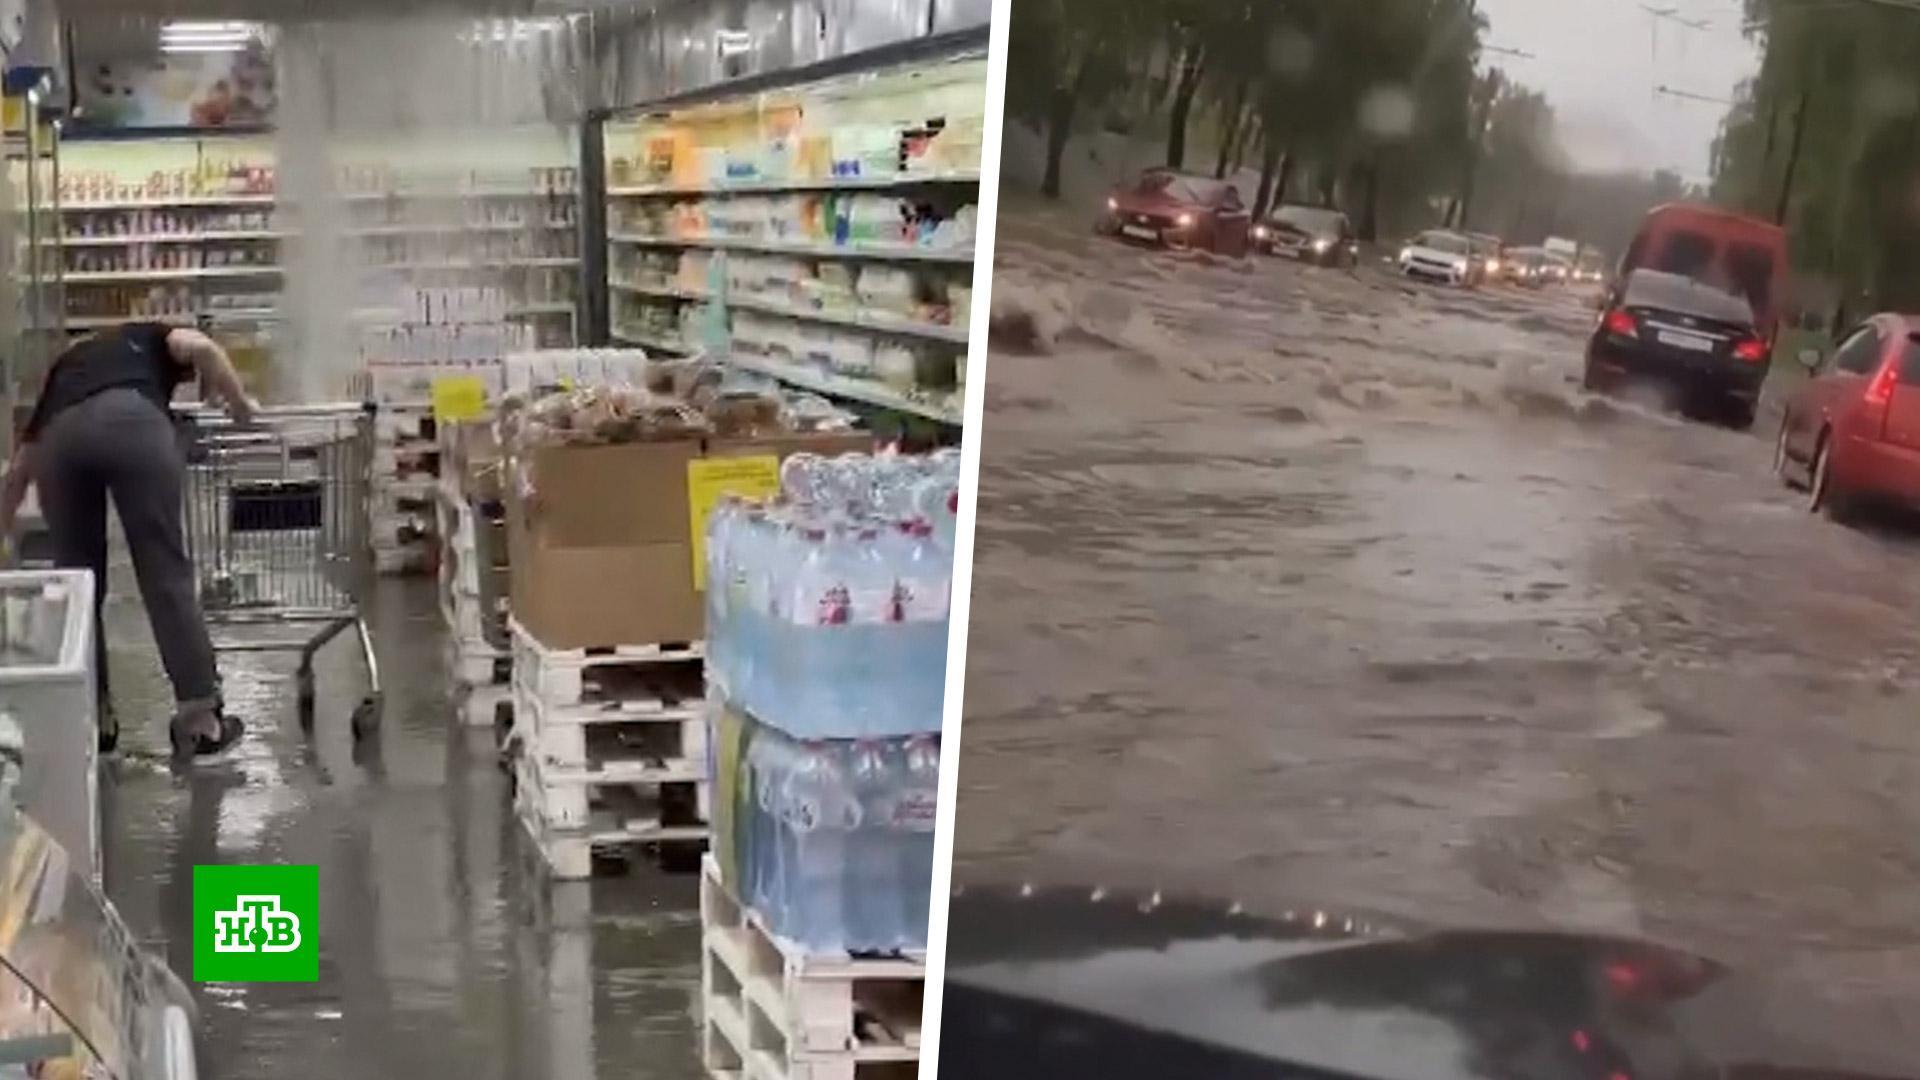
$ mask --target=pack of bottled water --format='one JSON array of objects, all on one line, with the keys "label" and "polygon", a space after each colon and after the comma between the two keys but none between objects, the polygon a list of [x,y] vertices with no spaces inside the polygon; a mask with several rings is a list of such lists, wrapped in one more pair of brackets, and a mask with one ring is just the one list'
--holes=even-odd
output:
[{"label": "pack of bottled water", "polygon": [[924,953],[927,939],[939,768],[939,738],[932,734],[861,740],[796,740],[763,725],[752,725],[741,766],[736,826],[741,899],[762,914],[777,933],[812,952],[872,954]]},{"label": "pack of bottled water", "polygon": [[929,455],[793,455],[783,464],[780,497],[766,503],[728,501],[717,507],[707,526],[707,640],[709,673],[736,707],[797,739],[863,739],[937,732],[941,722],[959,473],[958,452],[944,451]]}]

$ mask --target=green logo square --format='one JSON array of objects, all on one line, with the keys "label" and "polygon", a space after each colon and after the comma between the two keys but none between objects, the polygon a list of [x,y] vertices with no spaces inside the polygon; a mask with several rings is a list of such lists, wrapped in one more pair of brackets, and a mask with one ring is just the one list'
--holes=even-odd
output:
[{"label": "green logo square", "polygon": [[193,876],[193,980],[199,982],[318,982],[318,866],[196,865]]}]

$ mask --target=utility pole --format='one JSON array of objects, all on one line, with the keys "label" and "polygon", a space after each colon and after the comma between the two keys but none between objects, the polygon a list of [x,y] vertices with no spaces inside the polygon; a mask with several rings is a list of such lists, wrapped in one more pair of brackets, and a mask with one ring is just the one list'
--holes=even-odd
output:
[{"label": "utility pole", "polygon": [[1785,225],[1800,155],[1811,88],[1803,85],[1796,110],[1793,133],[1774,218],[1775,225]]}]

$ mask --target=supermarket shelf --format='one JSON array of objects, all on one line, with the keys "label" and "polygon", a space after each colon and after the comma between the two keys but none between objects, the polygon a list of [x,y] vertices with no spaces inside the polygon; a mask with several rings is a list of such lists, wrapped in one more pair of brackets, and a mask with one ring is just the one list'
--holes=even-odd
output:
[{"label": "supermarket shelf", "polygon": [[956,327],[898,318],[882,318],[852,313],[839,313],[807,309],[771,300],[730,295],[725,302],[729,308],[759,312],[826,324],[849,326],[876,332],[908,336],[962,345],[968,342],[968,333],[964,327]]},{"label": "supermarket shelf", "polygon": [[522,267],[537,268],[544,267],[561,268],[578,266],[578,258],[557,256],[499,260],[465,260],[434,262],[405,262],[371,265],[362,268],[369,271],[410,272],[452,272]]},{"label": "supermarket shelf", "polygon": [[457,191],[423,191],[355,192],[344,193],[340,198],[350,202],[374,202],[391,200],[440,201],[475,198],[538,199],[560,198],[571,199],[578,197],[579,191],[568,192],[532,189],[497,189]]},{"label": "supermarket shelf", "polygon": [[90,246],[125,246],[154,243],[189,243],[262,240],[278,240],[293,234],[270,230],[240,230],[218,232],[138,234],[103,236],[73,236],[43,239],[40,243],[51,246],[71,247]]},{"label": "supermarket shelf", "polygon": [[881,190],[931,184],[976,184],[980,182],[979,172],[929,173],[865,177],[833,177],[821,179],[746,180],[702,186],[660,185],[609,186],[607,193],[610,197],[639,197],[701,195],[828,190]]},{"label": "supermarket shelf", "polygon": [[345,230],[346,235],[354,237],[371,237],[425,235],[452,235],[510,233],[533,231],[571,231],[578,227],[572,223],[543,221],[515,223],[397,224],[361,226]]},{"label": "supermarket shelf", "polygon": [[918,416],[956,427],[964,423],[959,401],[949,394],[945,400],[917,400],[879,383],[830,374],[809,366],[772,358],[736,352],[728,355],[725,360],[737,367],[774,378],[784,383],[825,395]]},{"label": "supermarket shelf", "polygon": [[546,315],[572,315],[576,313],[576,305],[571,302],[543,302],[508,306],[505,313],[508,317]]},{"label": "supermarket shelf", "polygon": [[284,268],[268,265],[238,266],[110,271],[68,272],[63,277],[64,283],[73,284],[165,280],[183,280],[228,277],[255,277],[282,273]]},{"label": "supermarket shelf", "polygon": [[[42,245],[69,247],[94,246],[125,246],[155,243],[193,243],[234,241],[281,240],[301,235],[297,231],[277,230],[244,230],[209,232],[132,234],[104,236],[73,236],[42,239]],[[535,224],[387,225],[349,229],[343,234],[353,238],[425,235],[503,234],[531,231],[570,231],[575,225],[543,222]]]},{"label": "supermarket shelf", "polygon": [[745,239],[725,237],[697,237],[667,238],[628,233],[609,234],[609,242],[637,246],[669,248],[698,248],[720,250],[736,250],[828,258],[926,261],[969,265],[974,259],[973,249],[942,249],[906,244],[837,244],[813,242]]},{"label": "supermarket shelf", "polygon": [[624,327],[616,323],[609,328],[611,336],[626,343],[680,353],[690,353],[696,351],[695,347],[685,344],[682,340],[656,335],[630,327]]},{"label": "supermarket shelf", "polygon": [[232,194],[226,195],[181,196],[153,199],[112,200],[61,204],[61,212],[88,212],[127,209],[176,208],[197,207],[217,207],[251,205],[273,205],[277,198],[271,194]]},{"label": "supermarket shelf", "polygon": [[[275,194],[228,194],[166,197],[162,198],[94,201],[62,204],[59,209],[63,212],[87,212],[129,209],[151,209],[261,205],[274,205],[281,202]],[[352,202],[367,202],[392,200],[449,200],[475,198],[511,198],[516,199],[577,198],[578,192],[543,191],[532,189],[500,189],[452,192],[355,192],[342,194],[341,199]]]},{"label": "supermarket shelf", "polygon": [[[968,339],[966,329],[903,319],[883,319],[865,315],[819,311],[754,297],[729,295],[724,301],[726,307],[789,317],[801,320],[855,327],[872,331],[918,337],[964,345]],[[717,298],[708,292],[671,286],[650,286],[610,280],[609,287],[625,292],[699,302],[717,302]]]},{"label": "supermarket shelf", "polygon": [[665,297],[700,302],[710,301],[714,298],[709,292],[667,285],[650,285],[614,280],[609,280],[609,287],[617,291],[633,293],[639,295]]},{"label": "supermarket shelf", "polygon": [[275,308],[250,308],[246,309],[208,309],[187,313],[99,315],[91,316],[68,316],[65,321],[67,330],[82,330],[113,326],[140,321],[170,323],[191,326],[203,317],[217,321],[246,321],[276,319],[280,316]]}]

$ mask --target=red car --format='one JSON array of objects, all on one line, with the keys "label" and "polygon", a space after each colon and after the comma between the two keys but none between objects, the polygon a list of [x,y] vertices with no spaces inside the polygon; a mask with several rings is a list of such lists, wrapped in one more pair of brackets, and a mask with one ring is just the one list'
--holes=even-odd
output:
[{"label": "red car", "polygon": [[1145,171],[1134,184],[1112,191],[1095,228],[1100,233],[1151,244],[1204,250],[1235,257],[1248,254],[1251,217],[1233,183],[1175,172],[1164,168]]},{"label": "red car", "polygon": [[1806,486],[1809,510],[1839,514],[1858,499],[1876,499],[1920,506],[1920,315],[1876,315],[1844,340],[1827,361],[1814,367],[1812,376],[1788,400],[1775,451],[1775,470],[1790,486]]}]

